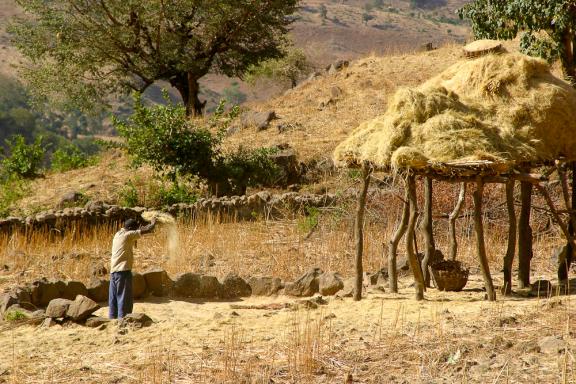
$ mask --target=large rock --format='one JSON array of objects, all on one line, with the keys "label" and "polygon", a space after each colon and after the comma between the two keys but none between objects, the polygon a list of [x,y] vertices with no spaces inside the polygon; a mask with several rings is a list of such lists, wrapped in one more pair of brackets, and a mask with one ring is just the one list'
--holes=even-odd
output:
[{"label": "large rock", "polygon": [[314,268],[303,275],[297,280],[295,282],[286,284],[284,291],[285,294],[293,296],[311,296],[318,292],[319,292],[319,278],[322,272],[319,268]]},{"label": "large rock", "polygon": [[68,300],[73,300],[79,295],[87,296],[89,293],[85,285],[78,281],[66,281],[60,294],[61,298],[70,299]]},{"label": "large rock", "polygon": [[264,130],[268,128],[271,121],[277,117],[274,111],[268,111],[260,112],[252,111],[248,111],[241,115],[241,124],[242,128],[248,128],[253,126],[257,128],[257,130]]},{"label": "large rock", "polygon": [[66,286],[65,282],[59,281],[50,281],[44,278],[33,282],[30,287],[31,301],[35,306],[42,307],[46,307],[53,299],[60,298],[63,291]]},{"label": "large rock", "polygon": [[7,292],[0,295],[0,317],[2,317],[7,311],[10,307],[19,303],[17,296],[10,292]]},{"label": "large rock", "polygon": [[63,209],[63,208],[75,205],[80,202],[84,199],[84,195],[82,193],[74,191],[70,191],[63,195],[60,201],[57,206],[58,209]]},{"label": "large rock", "polygon": [[320,275],[319,280],[319,291],[321,295],[333,295],[344,288],[344,283],[341,277],[338,273],[332,272],[328,272]]},{"label": "large rock", "polygon": [[70,306],[73,302],[68,299],[58,298],[55,299],[51,300],[46,309],[45,313],[47,317],[54,318],[63,318],[65,317]]},{"label": "large rock", "polygon": [[109,293],[109,284],[110,284],[108,280],[104,280],[93,277],[87,287],[88,293],[88,297],[97,302],[104,302],[108,301]]},{"label": "large rock", "polygon": [[170,291],[173,284],[173,282],[169,277],[166,271],[158,268],[156,269],[149,270],[143,273],[144,278],[146,283],[146,288],[148,293],[155,296],[160,297],[167,295]]},{"label": "large rock", "polygon": [[86,296],[78,295],[74,301],[70,304],[66,313],[66,316],[77,322],[86,320],[90,316],[101,307],[94,301]]},{"label": "large rock", "polygon": [[216,277],[190,273],[185,273],[177,276],[174,283],[173,290],[174,294],[181,297],[198,298],[216,298],[220,296],[222,291],[222,286]]},{"label": "large rock", "polygon": [[538,345],[540,349],[540,351],[544,353],[548,353],[557,354],[565,350],[566,346],[566,341],[563,340],[561,336],[549,336],[543,338],[538,341]]},{"label": "large rock", "polygon": [[0,316],[5,313],[7,309],[16,304],[20,305],[25,308],[32,310],[36,309],[32,302],[30,291],[27,287],[17,286],[4,293],[0,294]]},{"label": "large rock", "polygon": [[102,317],[96,316],[92,316],[88,318],[87,318],[85,322],[85,326],[89,327],[94,328],[101,326],[102,324],[106,324],[110,322],[110,319],[109,319]]},{"label": "large rock", "polygon": [[132,274],[132,290],[133,298],[137,299],[143,297],[146,291],[146,282],[144,278],[140,273],[134,272]]},{"label": "large rock", "polygon": [[252,295],[263,296],[268,296],[273,295],[278,293],[284,286],[280,278],[272,277],[251,277],[248,279],[248,283],[251,288]]},{"label": "large rock", "polygon": [[142,313],[131,313],[122,318],[119,323],[119,328],[131,327],[138,328],[147,327],[153,324],[153,320],[149,317]]},{"label": "large rock", "polygon": [[243,279],[237,275],[233,274],[227,275],[222,284],[221,293],[221,297],[229,298],[242,297],[246,297],[251,296],[252,292],[251,286]]},{"label": "large rock", "polygon": [[546,280],[537,280],[537,281],[531,284],[531,293],[536,296],[542,297],[543,296],[548,296],[551,291],[552,293],[552,285],[550,281]]}]

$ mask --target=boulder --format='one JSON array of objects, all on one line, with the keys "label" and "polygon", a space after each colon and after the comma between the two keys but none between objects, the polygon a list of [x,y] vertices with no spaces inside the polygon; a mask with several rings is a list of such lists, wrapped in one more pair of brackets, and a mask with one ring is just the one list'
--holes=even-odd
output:
[{"label": "boulder", "polygon": [[87,287],[88,294],[86,296],[90,297],[93,300],[97,302],[104,302],[108,301],[109,293],[109,281],[100,279],[93,277]]},{"label": "boulder", "polygon": [[19,303],[18,298],[13,293],[9,292],[6,292],[0,295],[0,317],[2,317],[7,311],[10,307]]},{"label": "boulder", "polygon": [[563,340],[561,336],[549,336],[543,338],[538,341],[538,346],[542,353],[548,353],[557,354],[565,350],[566,345],[566,341]]},{"label": "boulder", "polygon": [[101,308],[96,302],[86,296],[78,295],[72,303],[70,304],[66,313],[66,316],[77,322],[86,320],[92,313]]},{"label": "boulder", "polygon": [[320,275],[319,280],[319,291],[321,295],[334,295],[339,291],[344,288],[344,283],[341,277],[338,273],[332,272],[327,272]]},{"label": "boulder", "polygon": [[286,284],[284,291],[285,294],[293,296],[311,296],[318,292],[319,292],[319,278],[322,272],[319,268],[314,268],[303,275],[297,280],[295,282]]},{"label": "boulder", "polygon": [[248,279],[248,283],[251,289],[252,295],[263,296],[268,296],[276,294],[281,290],[284,286],[280,278],[270,277],[251,277]]},{"label": "boulder", "polygon": [[43,328],[48,328],[61,324],[55,319],[50,317],[45,317],[40,325]]},{"label": "boulder", "polygon": [[149,317],[142,313],[131,313],[120,319],[119,324],[120,328],[130,327],[137,328],[147,327],[153,324],[153,320]]},{"label": "boulder", "polygon": [[547,296],[551,291],[552,293],[552,285],[550,281],[546,280],[537,280],[537,281],[531,284],[531,292],[533,295],[540,296]]},{"label": "boulder", "polygon": [[242,128],[247,128],[252,126],[256,127],[258,131],[267,129],[271,121],[277,117],[274,111],[266,111],[262,112],[250,111],[246,111],[241,117],[241,124]]},{"label": "boulder", "polygon": [[222,284],[221,293],[221,297],[229,298],[242,297],[246,297],[251,296],[252,292],[251,286],[243,279],[237,275],[233,274],[227,275]]},{"label": "boulder", "polygon": [[222,286],[216,277],[190,273],[184,273],[177,276],[173,287],[173,291],[175,295],[183,297],[196,298],[216,298],[220,296],[222,291]]},{"label": "boulder", "polygon": [[168,294],[173,284],[173,282],[169,277],[166,271],[159,268],[155,268],[147,271],[142,274],[145,280],[146,284],[147,293],[155,296],[160,297],[164,296]]},{"label": "boulder", "polygon": [[331,64],[327,67],[326,68],[327,73],[330,74],[334,74],[348,67],[349,65],[349,61],[345,60],[337,60],[337,61]]},{"label": "boulder", "polygon": [[104,214],[105,212],[109,207],[110,206],[102,201],[88,201],[85,205],[84,209],[87,211],[96,213],[100,214]]},{"label": "boulder", "polygon": [[60,201],[57,206],[57,209],[62,209],[66,207],[74,205],[79,202],[83,200],[84,196],[82,193],[74,191],[70,191],[63,195]]},{"label": "boulder", "polygon": [[102,317],[96,316],[92,316],[87,318],[85,322],[85,326],[92,328],[96,328],[102,325],[102,324],[106,324],[110,322],[110,319],[109,319]]},{"label": "boulder", "polygon": [[73,300],[79,295],[88,296],[89,292],[84,284],[78,281],[68,281],[64,283],[64,287],[60,293],[60,297],[66,299]]},{"label": "boulder", "polygon": [[36,306],[41,307],[45,307],[54,299],[59,298],[66,285],[63,281],[50,281],[44,278],[44,279],[34,281],[30,287],[31,302]]},{"label": "boulder", "polygon": [[144,295],[146,291],[146,282],[144,278],[141,274],[136,272],[132,272],[132,290],[133,298],[135,299],[142,298]]},{"label": "boulder", "polygon": [[51,300],[46,309],[46,317],[55,318],[64,318],[66,315],[69,308],[72,303],[70,299],[57,298],[52,300]]},{"label": "boulder", "polygon": [[382,268],[382,269],[371,275],[370,276],[370,285],[381,285],[385,284],[388,279],[388,272],[387,268]]}]

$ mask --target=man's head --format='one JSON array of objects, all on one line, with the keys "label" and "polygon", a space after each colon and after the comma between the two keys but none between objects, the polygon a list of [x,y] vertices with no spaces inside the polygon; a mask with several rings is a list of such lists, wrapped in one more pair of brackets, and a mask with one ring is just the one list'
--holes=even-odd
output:
[{"label": "man's head", "polygon": [[136,220],[132,219],[127,219],[124,224],[124,228],[127,230],[136,230],[140,227],[139,226]]}]

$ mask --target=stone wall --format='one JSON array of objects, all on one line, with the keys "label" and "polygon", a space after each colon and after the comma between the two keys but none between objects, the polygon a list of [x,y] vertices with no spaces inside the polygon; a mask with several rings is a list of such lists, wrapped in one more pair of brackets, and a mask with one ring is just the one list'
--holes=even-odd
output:
[{"label": "stone wall", "polygon": [[[300,194],[295,192],[279,194],[271,194],[265,191],[248,196],[239,196],[199,199],[195,204],[178,204],[168,207],[165,211],[177,217],[194,218],[209,214],[216,216],[227,217],[238,220],[252,220],[259,217],[273,218],[281,216],[289,212],[297,212],[307,207],[323,207],[335,204],[336,196],[332,194],[315,195],[311,194]],[[103,202],[89,202],[83,207],[66,208],[61,210],[50,210],[26,217],[11,217],[0,219],[0,233],[9,233],[15,231],[53,231],[60,233],[68,229],[85,229],[95,225],[117,225],[129,218],[138,219],[147,208],[141,207],[130,208],[107,204]]]}]

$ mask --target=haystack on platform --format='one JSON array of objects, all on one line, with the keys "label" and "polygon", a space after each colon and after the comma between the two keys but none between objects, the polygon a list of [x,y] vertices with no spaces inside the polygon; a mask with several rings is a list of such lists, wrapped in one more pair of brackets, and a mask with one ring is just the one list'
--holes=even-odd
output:
[{"label": "haystack on platform", "polygon": [[[566,212],[573,212],[575,200],[571,207],[565,168],[576,160],[576,90],[567,83],[553,75],[545,61],[520,54],[503,52],[500,44],[491,43],[483,56],[467,55],[474,58],[461,61],[414,89],[399,89],[390,103],[386,113],[362,124],[335,149],[334,158],[338,166],[363,167],[365,185],[369,182],[371,172],[376,170],[395,173],[404,177],[407,189],[404,220],[390,245],[389,274],[395,272],[395,246],[406,231],[408,244],[414,230],[416,210],[415,176],[424,176],[426,205],[424,211],[426,254],[421,268],[412,268],[415,274],[417,297],[422,299],[428,272],[427,262],[434,249],[431,219],[432,180],[477,184],[474,194],[477,250],[489,300],[495,300],[495,295],[484,247],[482,220],[482,192],[485,183],[506,183],[510,223],[510,241],[505,262],[505,294],[510,292],[512,259],[515,252],[516,224],[513,197],[514,181],[522,182],[522,205],[519,221],[521,237],[527,235],[521,231],[529,227],[529,215],[533,185],[544,196],[554,217],[572,246],[574,236],[556,209],[547,191],[546,177],[531,173],[532,168],[547,165],[555,165],[562,182]],[[521,238],[519,286],[529,284],[529,268],[532,246],[525,250],[527,238]],[[362,192],[358,206],[357,234],[361,236],[361,221],[363,210]],[[409,243],[407,252],[413,266],[420,264]],[[361,271],[361,256],[357,260]]]}]

